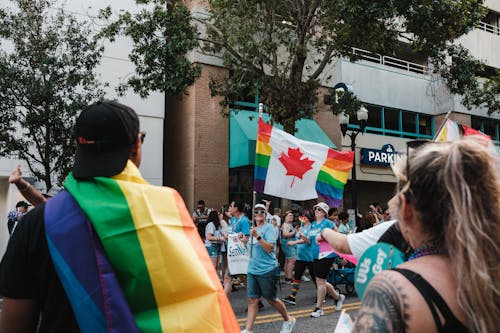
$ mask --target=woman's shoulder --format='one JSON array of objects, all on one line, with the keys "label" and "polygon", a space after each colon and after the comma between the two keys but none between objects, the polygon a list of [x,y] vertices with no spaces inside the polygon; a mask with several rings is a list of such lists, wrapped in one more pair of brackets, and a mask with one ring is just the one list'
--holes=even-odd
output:
[{"label": "woman's shoulder", "polygon": [[407,325],[407,321],[410,314],[410,310],[406,295],[404,278],[394,271],[382,271],[375,276],[370,282],[363,296],[363,303],[358,313],[358,317],[353,332],[363,332],[368,326],[371,331],[392,332],[405,332]]}]

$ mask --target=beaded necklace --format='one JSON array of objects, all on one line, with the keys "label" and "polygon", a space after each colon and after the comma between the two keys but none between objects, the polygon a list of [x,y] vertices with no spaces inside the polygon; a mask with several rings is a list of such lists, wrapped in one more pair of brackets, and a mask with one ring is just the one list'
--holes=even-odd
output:
[{"label": "beaded necklace", "polygon": [[427,244],[417,249],[412,253],[408,259],[408,261],[409,261],[425,256],[429,255],[438,254],[439,252],[439,250],[433,245],[429,245]]}]

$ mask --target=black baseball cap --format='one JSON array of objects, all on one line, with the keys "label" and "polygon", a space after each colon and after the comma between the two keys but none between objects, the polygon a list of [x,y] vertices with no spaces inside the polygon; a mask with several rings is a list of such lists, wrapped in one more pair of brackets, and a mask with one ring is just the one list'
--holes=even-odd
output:
[{"label": "black baseball cap", "polygon": [[75,134],[77,143],[77,147],[73,169],[73,174],[75,178],[108,177],[119,174],[125,167],[133,145],[138,138],[139,128],[139,120],[135,111],[131,108],[115,101],[105,100],[88,106],[79,116],[76,121],[75,128]]},{"label": "black baseball cap", "polygon": [[18,203],[17,201],[16,208],[23,207],[27,208],[32,205],[29,204],[25,201],[19,201]]}]

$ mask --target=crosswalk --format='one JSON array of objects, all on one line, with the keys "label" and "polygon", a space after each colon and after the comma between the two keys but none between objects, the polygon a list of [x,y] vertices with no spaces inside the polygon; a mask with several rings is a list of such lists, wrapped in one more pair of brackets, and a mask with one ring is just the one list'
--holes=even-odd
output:
[{"label": "crosswalk", "polygon": [[[355,302],[351,303],[345,303],[340,311],[335,310],[335,305],[322,307],[325,315],[330,314],[344,310],[348,312],[355,310],[359,310],[360,306],[361,306],[361,302]],[[260,324],[271,323],[277,321],[283,321],[282,316],[278,313],[269,314],[265,315],[257,316],[255,324]],[[301,310],[289,311],[288,310],[288,314],[296,318],[300,318],[309,317],[312,309],[299,309]],[[237,319],[240,326],[245,326],[247,319],[246,317],[242,317]]]}]

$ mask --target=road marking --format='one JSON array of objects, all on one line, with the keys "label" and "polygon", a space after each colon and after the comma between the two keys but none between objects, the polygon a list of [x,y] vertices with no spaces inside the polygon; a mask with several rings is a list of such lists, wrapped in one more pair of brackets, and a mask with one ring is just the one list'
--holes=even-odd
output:
[{"label": "road marking", "polygon": [[[283,320],[279,313],[274,314],[259,316],[256,319],[255,324],[271,323],[271,322]],[[303,310],[289,311],[288,314],[297,318],[309,317],[312,310],[310,309],[301,309]],[[356,302],[343,305],[342,310],[348,310],[346,311],[356,310],[360,308],[362,302]],[[323,308],[325,314],[329,314],[342,311],[335,310],[335,306],[328,306]],[[241,318],[237,318],[240,325],[244,325],[248,319],[245,317]]]}]

